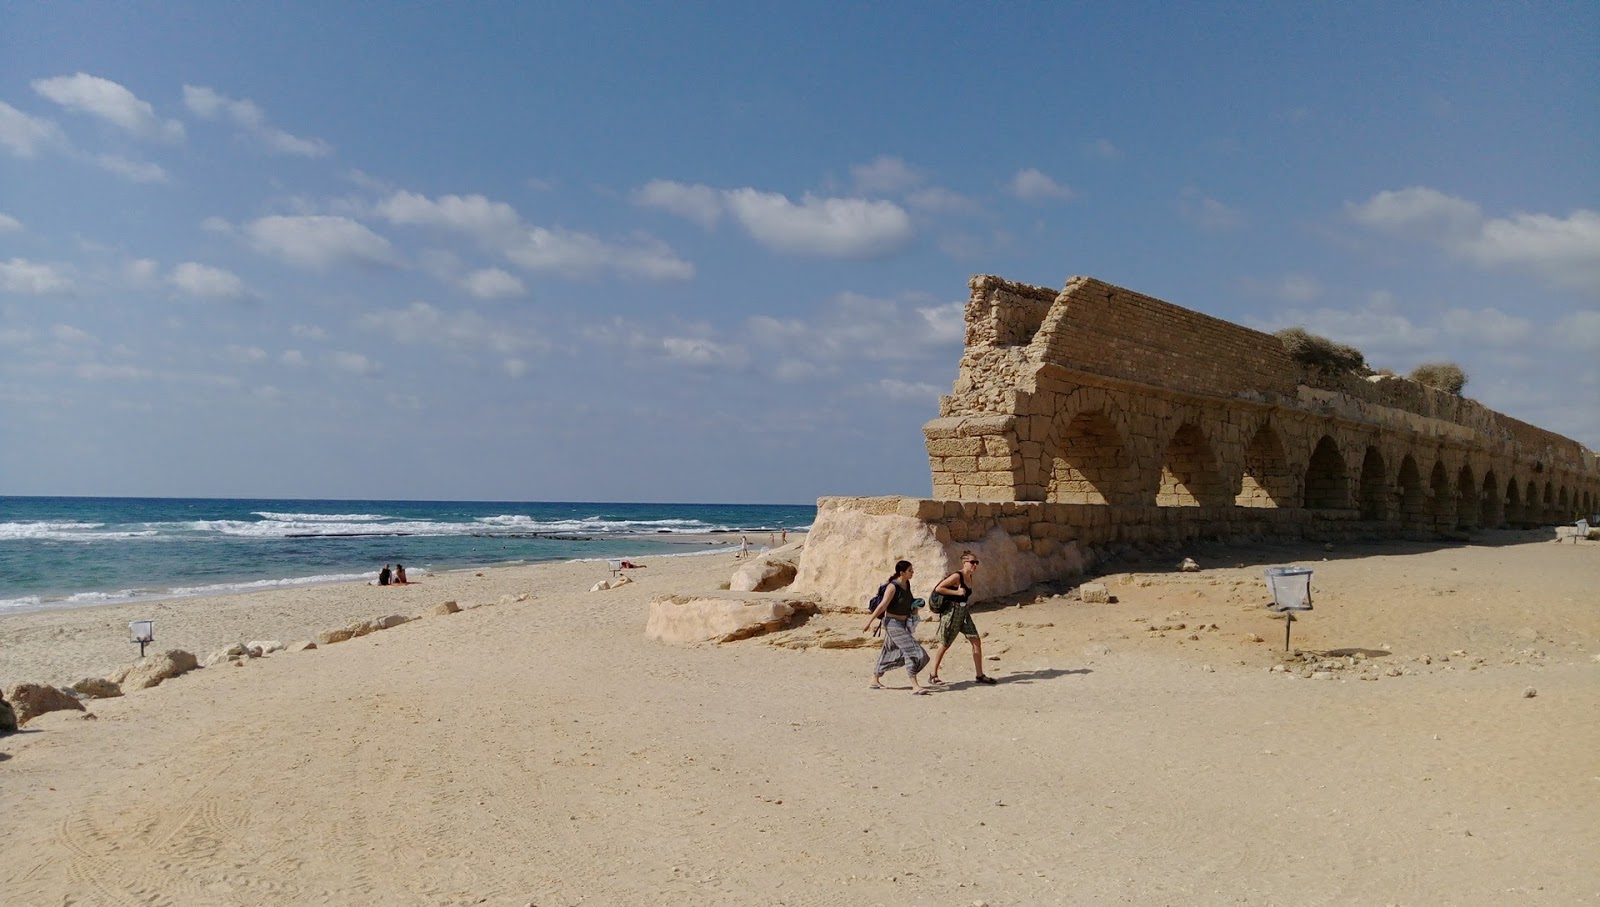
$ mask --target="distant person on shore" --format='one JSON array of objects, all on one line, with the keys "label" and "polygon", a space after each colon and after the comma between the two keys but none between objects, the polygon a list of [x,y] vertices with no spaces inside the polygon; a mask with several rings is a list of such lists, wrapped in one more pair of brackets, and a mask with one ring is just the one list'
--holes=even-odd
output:
[{"label": "distant person on shore", "polygon": [[396,566],[393,580],[393,584],[409,584],[404,566],[397,563]]},{"label": "distant person on shore", "polygon": [[971,647],[975,667],[976,681],[981,684],[994,684],[998,681],[983,672],[981,639],[970,614],[971,578],[980,562],[974,553],[969,550],[962,552],[960,569],[946,576],[933,590],[943,595],[947,603],[940,617],[939,635],[940,645],[933,659],[929,684],[936,685],[945,683],[939,678],[939,670],[943,659],[958,633],[965,636]]},{"label": "distant person on shore", "polygon": [[749,555],[749,544],[746,536],[741,535],[740,547],[738,553],[736,554],[736,558],[743,558]]},{"label": "distant person on shore", "polygon": [[388,586],[391,582],[391,567],[386,563],[379,573],[378,578],[378,585],[383,586]]},{"label": "distant person on shore", "polygon": [[781,530],[781,539],[780,544],[787,544],[787,532],[786,528]]},{"label": "distant person on shore", "polygon": [[928,694],[929,690],[921,685],[917,675],[928,663],[929,657],[925,649],[917,643],[912,632],[912,619],[917,605],[908,587],[914,572],[910,561],[901,560],[896,563],[894,575],[884,584],[863,632],[870,630],[874,620],[880,621],[884,636],[884,640],[875,664],[870,689],[883,689],[882,676],[885,672],[901,665],[906,667],[912,685],[911,692],[915,695]]},{"label": "distant person on shore", "polygon": [[776,539],[777,539],[776,533],[769,532],[769,547],[776,547],[777,543]]}]

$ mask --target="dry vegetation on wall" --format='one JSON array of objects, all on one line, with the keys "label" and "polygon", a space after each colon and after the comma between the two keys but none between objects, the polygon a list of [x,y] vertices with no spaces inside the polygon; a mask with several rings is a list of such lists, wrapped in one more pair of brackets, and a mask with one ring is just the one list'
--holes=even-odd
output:
[{"label": "dry vegetation on wall", "polygon": [[1300,327],[1292,327],[1277,331],[1275,335],[1283,345],[1290,358],[1307,371],[1333,376],[1348,372],[1370,373],[1361,350],[1311,333]]},{"label": "dry vegetation on wall", "polygon": [[1419,365],[1410,373],[1409,378],[1414,381],[1459,396],[1468,381],[1468,375],[1460,366],[1450,362],[1433,362]]}]

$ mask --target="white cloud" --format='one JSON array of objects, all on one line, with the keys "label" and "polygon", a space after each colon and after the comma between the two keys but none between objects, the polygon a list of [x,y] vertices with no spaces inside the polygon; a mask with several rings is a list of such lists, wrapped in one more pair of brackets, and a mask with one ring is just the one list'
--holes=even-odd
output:
[{"label": "white cloud", "polygon": [[481,195],[444,195],[435,200],[416,193],[398,191],[377,205],[376,213],[396,225],[440,227],[471,234],[487,242],[498,244],[513,242],[523,226],[521,217],[513,207],[505,203],[492,201]]},{"label": "white cloud", "polygon": [[462,282],[463,287],[474,296],[485,299],[495,299],[519,297],[527,293],[522,281],[508,272],[497,268],[491,268],[476,271],[466,277]]},{"label": "white cloud", "polygon": [[1205,230],[1217,232],[1235,229],[1243,225],[1245,219],[1242,212],[1204,194],[1193,188],[1185,188],[1181,194],[1178,207],[1180,214],[1187,220]]},{"label": "white cloud", "polygon": [[1020,171],[1014,176],[1009,186],[1010,192],[1019,199],[1030,202],[1063,201],[1069,200],[1073,194],[1070,188],[1056,181],[1037,169],[1029,168]]},{"label": "white cloud", "polygon": [[355,375],[368,377],[377,375],[381,370],[377,364],[363,354],[349,351],[333,351],[328,354],[328,360],[331,365],[338,369]]},{"label": "white cloud", "polygon": [[823,198],[807,195],[797,205],[782,194],[762,192],[751,187],[726,191],[724,198],[732,214],[756,241],[775,251],[792,254],[861,259],[883,257],[902,249],[912,237],[913,231],[909,214],[894,202],[853,198]]},{"label": "white cloud", "polygon": [[23,223],[11,216],[0,212],[0,233],[24,232]]},{"label": "white cloud", "polygon": [[544,343],[535,341],[504,325],[492,322],[471,311],[448,313],[419,300],[403,309],[375,311],[362,317],[361,324],[364,331],[387,334],[398,342],[408,344],[431,344],[464,349],[483,349],[505,355],[532,348],[544,348]]},{"label": "white cloud", "polygon": [[154,286],[159,280],[159,263],[153,259],[141,258],[129,260],[122,265],[122,275],[125,282],[130,286],[142,289]]},{"label": "white cloud", "polygon": [[686,279],[694,276],[694,265],[679,258],[665,243],[641,233],[630,242],[611,242],[590,234],[558,228],[529,227],[512,206],[477,195],[464,196],[448,195],[435,199],[404,191],[394,193],[378,205],[375,212],[396,224],[445,228],[469,235],[526,270],[559,273],[569,277],[590,277],[609,271],[625,277],[652,279]]},{"label": "white cloud", "polygon": [[258,252],[276,257],[293,266],[321,270],[343,264],[397,266],[399,262],[389,242],[363,225],[346,217],[321,215],[288,216],[277,215],[260,218],[243,228]]},{"label": "white cloud", "polygon": [[867,165],[854,165],[850,168],[856,191],[865,194],[897,193],[923,183],[924,176],[920,170],[909,165],[901,158],[889,156],[880,156]]},{"label": "white cloud", "polygon": [[1568,314],[1558,321],[1552,335],[1557,346],[1593,356],[1600,356],[1600,312],[1590,311],[1581,311]]},{"label": "white cloud", "polygon": [[1354,221],[1373,229],[1434,244],[1452,256],[1466,260],[1486,269],[1511,268],[1527,271],[1552,286],[1575,289],[1592,294],[1600,293],[1600,212],[1580,208],[1564,219],[1546,214],[1517,213],[1507,218],[1488,218],[1474,202],[1424,187],[1414,187],[1378,193],[1363,203],[1346,205]]},{"label": "white cloud", "polygon": [[633,193],[632,198],[635,205],[663,210],[692,221],[708,229],[715,225],[723,213],[722,194],[714,188],[703,185],[691,185],[668,180],[657,179],[650,182]]},{"label": "white cloud", "polygon": [[107,171],[136,183],[156,183],[167,182],[169,178],[167,172],[157,164],[130,160],[114,154],[100,154],[89,158],[95,165]]},{"label": "white cloud", "polygon": [[1264,329],[1269,331],[1292,326],[1301,326],[1309,331],[1355,347],[1366,352],[1381,351],[1397,354],[1418,353],[1435,348],[1441,333],[1439,328],[1417,324],[1400,311],[1391,293],[1380,291],[1369,296],[1367,303],[1359,309],[1339,309],[1328,307],[1306,310],[1282,310]]},{"label": "white cloud", "polygon": [[[1242,288],[1250,293],[1266,296],[1286,302],[1301,304],[1311,302],[1323,295],[1324,287],[1316,278],[1308,275],[1291,273],[1276,279],[1265,281],[1249,278],[1240,281]],[[1375,299],[1382,297],[1375,295]]]},{"label": "white cloud", "polygon": [[527,364],[525,360],[518,358],[508,358],[502,362],[502,369],[508,376],[513,378],[520,377],[526,373],[527,369]]},{"label": "white cloud", "polygon": [[170,278],[172,284],[182,291],[192,296],[210,299],[241,299],[250,295],[242,280],[227,270],[194,262],[184,262],[175,267]]},{"label": "white cloud", "polygon": [[965,343],[965,314],[966,302],[954,302],[947,305],[918,308],[917,313],[923,320],[927,328],[927,342],[934,345],[943,344]]},{"label": "white cloud", "polygon": [[139,138],[169,142],[181,142],[185,135],[182,123],[175,120],[160,120],[151,105],[120,84],[113,81],[79,72],[73,75],[33,80],[31,85],[38,94],[70,110],[97,117],[113,124]]},{"label": "white cloud", "polygon": [[0,329],[0,346],[22,346],[33,343],[34,333],[28,329]]},{"label": "white cloud", "polygon": [[1445,313],[1441,319],[1441,327],[1445,334],[1455,338],[1463,339],[1482,346],[1524,346],[1533,334],[1533,324],[1527,320],[1506,314],[1496,309],[1485,308],[1479,310],[1453,309]]},{"label": "white cloud", "polygon": [[65,324],[57,324],[52,327],[51,336],[59,342],[73,344],[92,344],[97,340],[87,332],[74,326]]},{"label": "white cloud", "polygon": [[225,347],[226,354],[235,361],[246,364],[257,364],[267,361],[268,355],[266,351],[258,347],[230,344]]},{"label": "white cloud", "polygon": [[1085,152],[1090,156],[1105,160],[1116,160],[1122,156],[1122,152],[1109,139],[1101,138],[1085,145]]},{"label": "white cloud", "polygon": [[294,336],[319,342],[326,341],[328,337],[327,331],[321,327],[312,325],[295,324],[291,326],[291,332]]},{"label": "white cloud", "polygon": [[931,186],[914,190],[906,196],[906,202],[909,207],[923,212],[934,213],[967,214],[977,212],[981,207],[977,201],[955,191],[943,187]]},{"label": "white cloud", "polygon": [[614,272],[622,276],[658,280],[677,280],[693,278],[695,270],[692,264],[679,258],[665,243],[645,235],[636,236],[632,244],[612,243],[586,233],[537,227],[527,231],[519,243],[505,250],[506,257],[515,264],[532,271],[559,273],[569,277],[590,277],[606,271]]},{"label": "white cloud", "polygon": [[666,337],[661,339],[660,346],[667,359],[682,364],[698,367],[733,369],[743,368],[749,361],[749,354],[740,347],[722,344],[705,338],[687,337]]},{"label": "white cloud", "polygon": [[109,365],[98,363],[84,363],[75,369],[76,375],[85,380],[109,380],[118,381],[145,380],[155,377],[155,373],[148,369],[129,365]]},{"label": "white cloud", "polygon": [[200,118],[210,120],[225,118],[257,139],[269,152],[307,157],[322,157],[331,153],[331,146],[321,139],[298,137],[270,125],[263,111],[253,102],[247,99],[231,99],[208,87],[185,85],[183,89],[185,103],[189,110]]},{"label": "white cloud", "polygon": [[868,386],[868,389],[889,399],[900,402],[913,402],[927,404],[936,403],[938,398],[943,391],[932,384],[920,382],[908,382],[891,378],[886,378]]},{"label": "white cloud", "polygon": [[34,158],[42,148],[53,145],[66,145],[65,137],[56,124],[47,119],[30,116],[0,100],[0,144],[8,148],[14,155],[24,158]]},{"label": "white cloud", "polygon": [[73,282],[63,271],[51,265],[20,258],[13,258],[0,264],[0,291],[25,295],[49,295],[70,292],[73,288]]},{"label": "white cloud", "polygon": [[291,367],[300,367],[306,364],[306,359],[304,355],[301,351],[294,349],[289,349],[282,352],[279,357],[279,360],[283,365]]}]

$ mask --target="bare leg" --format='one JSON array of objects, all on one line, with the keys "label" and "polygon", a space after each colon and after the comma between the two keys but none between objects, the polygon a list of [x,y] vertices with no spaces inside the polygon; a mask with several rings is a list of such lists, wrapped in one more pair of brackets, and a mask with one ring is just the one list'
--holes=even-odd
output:
[{"label": "bare leg", "polygon": [[976,636],[969,636],[968,640],[971,645],[975,669],[975,676],[982,677],[984,673],[982,661],[982,652],[981,639]]},{"label": "bare leg", "polygon": [[939,671],[942,660],[949,648],[949,645],[941,645],[938,649],[933,660],[929,680],[930,683],[939,683],[943,682],[939,678]]}]

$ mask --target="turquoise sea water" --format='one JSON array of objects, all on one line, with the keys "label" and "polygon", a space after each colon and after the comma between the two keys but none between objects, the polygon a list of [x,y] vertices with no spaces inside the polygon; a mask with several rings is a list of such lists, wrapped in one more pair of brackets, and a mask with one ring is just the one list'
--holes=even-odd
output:
[{"label": "turquoise sea water", "polygon": [[[93,498],[0,496],[0,612],[78,606],[176,596],[213,595],[295,584],[371,579],[384,564],[403,563],[413,577],[429,570],[587,558],[660,556],[693,553],[738,545],[742,533],[755,549],[768,544],[770,534],[807,528],[815,517],[815,506],[673,504]],[[717,534],[714,545],[686,545],[685,534]]]}]

